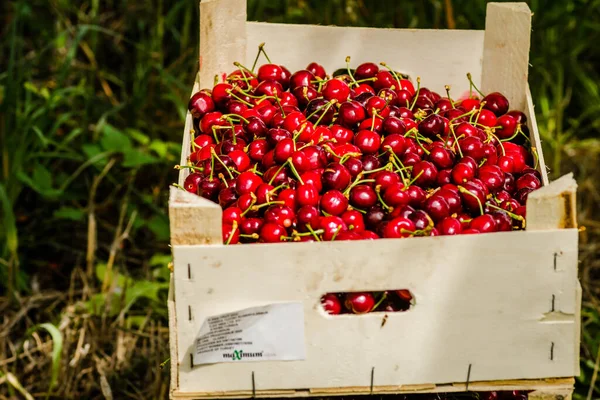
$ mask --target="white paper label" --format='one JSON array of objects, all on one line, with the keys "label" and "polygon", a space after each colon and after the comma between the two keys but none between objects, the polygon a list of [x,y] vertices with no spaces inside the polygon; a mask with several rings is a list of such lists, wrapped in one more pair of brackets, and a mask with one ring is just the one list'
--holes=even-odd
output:
[{"label": "white paper label", "polygon": [[302,303],[278,303],[264,306],[249,308],[235,312],[208,317],[203,323],[195,342],[194,365],[201,364],[232,362],[242,362],[272,360],[305,360],[304,316]]}]

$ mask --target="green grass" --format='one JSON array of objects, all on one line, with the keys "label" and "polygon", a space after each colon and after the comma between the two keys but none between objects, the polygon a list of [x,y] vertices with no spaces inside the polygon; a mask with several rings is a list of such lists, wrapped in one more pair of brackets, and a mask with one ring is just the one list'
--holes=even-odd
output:
[{"label": "green grass", "polygon": [[[175,180],[186,102],[197,69],[198,7],[196,1],[8,0],[0,3],[0,199],[0,296],[0,314],[6,317],[0,326],[0,359],[16,360],[0,365],[6,384],[0,384],[0,394],[15,394],[22,389],[37,397],[92,398],[110,389],[115,397],[164,398],[168,385],[168,373],[158,366],[168,358],[165,308],[168,254],[167,186]],[[527,2],[534,12],[530,62],[530,82],[545,154],[552,179],[573,170],[579,183],[578,204],[579,220],[586,228],[580,239],[580,276],[584,291],[581,375],[578,381],[576,398],[600,397],[600,384],[594,374],[600,346],[599,201],[600,109],[600,0],[534,0]],[[486,2],[467,0],[380,1],[350,0],[248,0],[248,19],[259,21],[388,27],[484,29]],[[27,367],[24,349],[35,349],[32,337],[43,343],[56,343],[51,332],[29,330],[37,325],[58,327],[63,339],[60,357],[47,345],[34,354],[35,365]],[[83,331],[91,346],[89,355],[73,361]],[[53,388],[52,377],[58,368],[59,379]],[[75,380],[77,372],[90,370],[89,374]]]}]

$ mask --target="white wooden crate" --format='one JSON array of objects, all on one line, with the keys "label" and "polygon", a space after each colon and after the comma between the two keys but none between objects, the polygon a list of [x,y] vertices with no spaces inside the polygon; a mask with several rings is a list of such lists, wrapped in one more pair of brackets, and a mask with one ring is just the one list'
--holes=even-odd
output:
[{"label": "white wooden crate", "polygon": [[[173,188],[169,204],[174,265],[169,303],[171,343],[171,397],[176,398],[309,396],[352,394],[509,389],[534,389],[541,400],[546,392],[557,396],[568,395],[579,372],[579,316],[581,291],[577,278],[578,234],[575,215],[575,183],[570,174],[548,183],[527,77],[531,13],[524,3],[488,3],[485,31],[383,29],[271,24],[246,22],[246,0],[211,0],[200,4],[200,70],[193,91],[211,86],[214,75],[233,70],[233,61],[252,63],[259,43],[265,42],[271,59],[296,71],[316,60],[329,71],[339,68],[349,54],[354,65],[366,61],[382,61],[414,77],[419,74],[424,85],[441,93],[447,83],[455,94],[468,90],[467,71],[484,92],[503,91],[514,108],[526,112],[532,140],[538,149],[544,187],[529,195],[527,231],[458,236],[320,243],[294,243],[224,246],[221,237],[221,209],[217,204]],[[194,340],[205,317],[254,306],[289,301],[304,303],[307,360],[234,363],[194,366],[191,355]],[[389,314],[382,328],[383,314],[328,316],[318,305],[323,293],[363,290],[371,291],[410,288],[418,303],[407,312]],[[192,120],[188,113],[182,149],[182,164],[187,161]],[[183,169],[180,175],[180,184],[187,174]]]}]

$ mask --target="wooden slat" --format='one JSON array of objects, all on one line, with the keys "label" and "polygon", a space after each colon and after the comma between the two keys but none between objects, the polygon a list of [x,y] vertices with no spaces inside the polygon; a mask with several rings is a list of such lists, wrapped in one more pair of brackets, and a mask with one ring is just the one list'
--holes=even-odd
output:
[{"label": "wooden slat", "polygon": [[554,181],[547,186],[538,189],[530,193],[527,200],[527,230],[571,229],[577,227],[576,208],[576,197],[577,183],[573,178],[573,174],[569,173]]},{"label": "wooden slat", "polygon": [[294,390],[287,391],[267,390],[228,392],[193,392],[186,393],[177,391],[173,393],[173,398],[184,400],[208,398],[247,398],[253,396],[261,398],[283,397],[288,398],[334,396],[350,396],[372,394],[407,394],[430,393],[454,393],[470,391],[475,392],[482,392],[498,390],[535,390],[529,394],[529,399],[544,400],[570,400],[570,396],[573,390],[574,378],[557,378],[559,379],[535,380],[489,381],[482,381],[470,382],[468,389],[464,383],[456,384],[438,385],[434,384],[422,385],[383,386],[364,387]]},{"label": "wooden slat", "polygon": [[222,231],[221,226],[222,214],[222,210],[219,205],[201,197],[178,188],[170,187],[169,212],[171,245],[217,244],[222,244]]},{"label": "wooden slat", "polygon": [[527,124],[530,133],[529,136],[532,147],[535,147],[538,159],[537,162],[537,169],[540,173],[542,178],[542,183],[544,186],[549,185],[548,172],[542,147],[542,142],[537,124],[533,101],[530,90],[529,85],[527,85],[526,102],[526,108],[522,110],[528,119]]},{"label": "wooden slat", "polygon": [[[457,98],[470,88],[466,73],[471,72],[474,82],[479,85],[481,78],[481,65],[483,54],[483,31],[471,30],[395,29],[344,27],[248,22],[246,27],[248,36],[246,60],[251,65],[256,55],[258,44],[265,42],[265,49],[273,62],[283,64],[292,71],[304,69],[312,61],[322,64],[330,75],[336,69],[346,67],[345,58],[350,55],[353,68],[364,62],[385,62],[391,67],[409,75],[416,84],[416,77],[420,75],[422,85],[445,96],[444,85],[451,85],[451,95]],[[267,62],[262,57],[261,63]]]},{"label": "wooden slat", "polygon": [[[179,370],[180,390],[193,392],[250,390],[253,371],[257,390],[370,386],[371,370],[374,366],[374,385],[382,386],[466,381],[470,363],[472,367],[469,380],[530,379],[554,376],[574,376],[578,354],[575,350],[576,314],[577,229],[549,230],[402,239],[382,239],[374,241],[268,244],[245,246],[173,246],[178,315],[187,315],[191,306],[191,319],[178,320]],[[206,317],[249,307],[284,301],[301,301],[304,305],[307,360],[302,361],[231,363],[191,367],[188,362],[194,339]],[[326,292],[374,291],[407,287],[415,294],[416,304],[409,312],[389,314],[385,327],[381,327],[382,313],[332,317],[324,314],[319,305],[319,297]],[[187,264],[192,267],[192,279],[188,278]]]},{"label": "wooden slat", "polygon": [[500,91],[508,98],[511,109],[523,110],[526,106],[526,96],[528,77],[530,41],[531,29],[531,11],[525,2],[517,3],[487,3],[483,57],[481,90],[485,93]]},{"label": "wooden slat", "polygon": [[212,88],[214,76],[234,71],[233,61],[243,62],[246,52],[246,0],[202,0],[200,4],[200,53],[199,60],[200,82],[201,88]]},{"label": "wooden slat", "polygon": [[170,282],[168,296],[168,307],[169,329],[169,338],[170,360],[170,386],[172,390],[179,387],[178,374],[178,360],[177,333],[177,319],[175,305],[175,292],[173,274],[172,272],[170,275]]}]

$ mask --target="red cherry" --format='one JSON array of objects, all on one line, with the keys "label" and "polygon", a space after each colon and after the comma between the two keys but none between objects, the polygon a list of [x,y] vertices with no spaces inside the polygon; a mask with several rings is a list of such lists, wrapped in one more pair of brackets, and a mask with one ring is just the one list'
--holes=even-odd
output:
[{"label": "red cherry", "polygon": [[338,113],[338,120],[340,124],[346,127],[354,127],[361,122],[366,118],[366,110],[361,104],[356,101],[351,100],[342,103],[339,108]]},{"label": "red cherry", "polygon": [[520,190],[524,188],[529,188],[533,190],[537,189],[541,187],[541,182],[538,178],[538,177],[531,173],[527,173],[525,174],[524,174],[516,180],[516,186],[517,190]]},{"label": "red cherry", "polygon": [[321,78],[319,79],[324,79],[326,76],[326,72],[323,66],[320,65],[315,62],[311,62],[306,68],[306,70],[307,70],[317,77]]},{"label": "red cherry", "polygon": [[248,193],[254,193],[256,190],[263,182],[262,178],[250,171],[246,171],[241,173],[236,180],[236,192],[240,195]]},{"label": "red cherry", "polygon": [[460,212],[462,208],[461,198],[459,194],[458,189],[456,191],[446,188],[442,188],[436,192],[436,195],[441,197],[445,200],[449,207],[450,214],[452,214]]},{"label": "red cherry", "polygon": [[324,98],[328,100],[336,100],[340,103],[345,102],[348,98],[350,94],[350,89],[347,83],[337,78],[335,78],[328,81],[323,88],[322,93]]},{"label": "red cherry", "polygon": [[347,128],[343,127],[339,125],[332,125],[330,129],[331,130],[332,136],[336,143],[349,143],[353,140],[354,136],[354,132]]},{"label": "red cherry", "polygon": [[501,116],[497,119],[497,123],[500,127],[495,130],[496,136],[500,139],[507,139],[513,136],[516,130],[517,126],[517,120],[512,116],[507,114]]},{"label": "red cherry", "polygon": [[488,214],[484,214],[473,219],[470,224],[470,228],[476,229],[480,232],[483,233],[496,232],[496,224],[495,220],[493,216]]},{"label": "red cherry", "polygon": [[375,77],[379,71],[377,64],[369,62],[358,65],[354,72],[354,76],[356,80],[360,80],[369,79]]},{"label": "red cherry", "polygon": [[240,172],[246,171],[249,167],[250,169],[251,161],[249,157],[248,154],[241,150],[234,150],[228,154],[232,159],[237,167],[237,170]]},{"label": "red cherry", "polygon": [[497,231],[512,231],[512,221],[510,216],[504,211],[496,210],[489,214],[494,218],[495,223]]},{"label": "red cherry", "polygon": [[438,225],[438,230],[441,235],[456,235],[462,233],[462,224],[457,218],[447,217],[441,221]]},{"label": "red cherry", "polygon": [[374,189],[367,185],[362,184],[356,186],[351,189],[349,199],[350,204],[358,208],[362,209],[366,209],[371,207],[377,203],[377,195]]},{"label": "red cherry", "polygon": [[267,208],[264,215],[264,219],[266,223],[273,223],[278,224],[286,228],[290,227],[294,221],[295,217],[295,214],[291,208],[285,205],[272,205]]},{"label": "red cherry", "polygon": [[321,303],[324,309],[327,313],[332,315],[336,315],[340,314],[342,310],[342,306],[341,302],[337,296],[333,294],[325,294],[321,299]]},{"label": "red cherry", "polygon": [[202,175],[198,173],[191,173],[185,178],[183,187],[184,186],[185,190],[191,193],[197,194],[198,193],[198,189],[200,184],[203,179]]},{"label": "red cherry", "polygon": [[434,221],[440,221],[449,216],[450,214],[450,208],[444,197],[438,195],[434,195],[425,201],[423,205],[423,209],[427,212]]},{"label": "red cherry", "polygon": [[240,230],[242,234],[246,235],[259,234],[260,230],[264,224],[264,220],[261,218],[246,218],[241,220],[240,225]]},{"label": "red cherry", "polygon": [[276,201],[281,201],[285,202],[283,204],[294,210],[297,208],[296,199],[296,193],[295,189],[291,188],[286,188],[281,191],[277,196]]},{"label": "red cherry", "polygon": [[389,109],[387,106],[387,101],[381,97],[377,96],[373,96],[366,101],[365,108],[368,115],[372,117],[376,115],[382,118],[386,118],[389,114]]},{"label": "red cherry", "polygon": [[391,207],[395,207],[402,206],[409,204],[411,200],[409,193],[405,188],[404,184],[400,183],[395,183],[387,186],[387,187],[383,193],[383,199],[386,204]]},{"label": "red cherry", "polygon": [[410,185],[406,190],[409,197],[409,204],[414,207],[420,207],[424,203],[427,198],[427,194],[426,194],[425,190],[415,185]]},{"label": "red cherry", "polygon": [[480,209],[485,203],[485,192],[478,187],[468,182],[461,186],[464,188],[460,192],[462,202],[466,209],[472,212],[477,213],[481,213]]},{"label": "red cherry", "polygon": [[296,144],[292,138],[286,138],[279,141],[276,145],[274,149],[274,158],[277,163],[282,164],[286,162],[288,158],[290,158],[295,151]]},{"label": "red cherry", "polygon": [[188,103],[188,109],[191,113],[193,117],[197,119],[201,119],[204,115],[215,110],[215,105],[213,100],[211,94],[201,91],[194,94],[190,99]]},{"label": "red cherry", "polygon": [[364,292],[366,293],[347,293],[345,297],[345,305],[348,310],[355,314],[360,314],[367,313],[372,311],[375,305],[375,300],[372,294]]},{"label": "red cherry", "polygon": [[300,185],[296,188],[296,199],[299,205],[302,206],[308,205],[313,206],[317,206],[319,202],[319,193],[317,189],[312,184],[308,184],[304,183],[306,184]]},{"label": "red cherry", "polygon": [[516,119],[517,124],[521,124],[523,125],[527,123],[527,119],[526,115],[522,112],[517,110],[510,110],[512,111],[508,111],[506,114],[511,116]]},{"label": "red cherry", "polygon": [[325,217],[321,217],[319,224],[320,229],[323,229],[323,241],[330,241],[338,234],[348,229],[347,226],[341,218],[337,216],[327,216]]},{"label": "red cherry", "polygon": [[400,179],[399,175],[395,173],[390,171],[385,170],[375,173],[372,177],[376,180],[373,184],[375,187],[380,186],[381,191],[385,191],[388,187],[394,184],[400,183]]},{"label": "red cherry", "polygon": [[217,107],[221,107],[225,106],[227,102],[232,98],[230,92],[233,87],[228,83],[220,83],[215,85],[212,91],[212,99]]},{"label": "red cherry", "polygon": [[227,224],[222,224],[222,233],[223,243],[233,244],[237,244],[239,241],[240,236],[240,231],[238,227],[233,225]]},{"label": "red cherry", "polygon": [[488,127],[493,127],[497,125],[497,118],[495,114],[491,111],[487,109],[483,108],[479,113],[476,120],[477,123]]},{"label": "red cherry", "polygon": [[414,224],[410,219],[403,217],[397,217],[388,222],[384,229],[383,233],[383,237],[388,238],[400,238],[407,237],[411,236],[414,232],[416,228]]},{"label": "red cherry", "polygon": [[394,85],[397,89],[398,84],[396,80],[392,74],[388,71],[378,71],[375,76],[376,79],[373,83],[375,90],[378,91],[384,88],[390,88]]},{"label": "red cherry", "polygon": [[365,229],[365,224],[363,215],[361,212],[354,210],[348,210],[342,214],[341,217],[344,222],[348,227],[348,229],[357,232],[363,232]]},{"label": "red cherry", "polygon": [[298,86],[292,90],[292,93],[297,100],[299,107],[303,109],[307,106],[310,101],[320,97],[320,95],[315,88],[307,86]]},{"label": "red cherry", "polygon": [[436,114],[431,114],[418,124],[418,131],[423,135],[430,138],[434,138],[439,135],[442,136],[444,133],[444,121],[442,117]]},{"label": "red cherry", "polygon": [[480,107],[480,100],[478,99],[473,98],[469,98],[461,101],[460,106],[462,108],[467,112],[470,111],[481,108]]},{"label": "red cherry", "polygon": [[343,193],[337,190],[330,190],[324,194],[321,198],[320,203],[320,208],[328,214],[338,216],[347,210],[348,206],[348,200],[343,194]]},{"label": "red cherry", "polygon": [[380,147],[381,143],[381,137],[376,133],[372,131],[368,130],[362,130],[357,133],[354,139],[354,144],[365,154],[372,154],[377,153]]},{"label": "red cherry", "polygon": [[297,218],[297,226],[300,231],[308,231],[307,226],[310,226],[312,230],[318,229],[320,223],[320,219],[319,212],[314,206],[303,206],[296,212]]},{"label": "red cherry", "polygon": [[468,164],[464,163],[457,163],[452,170],[452,181],[456,184],[461,184],[474,178],[475,174],[475,170]]},{"label": "red cherry", "polygon": [[498,92],[494,92],[484,96],[483,100],[485,103],[483,107],[488,110],[492,111],[496,116],[500,116],[507,113],[509,109],[509,104],[508,100],[505,96]]},{"label": "red cherry", "polygon": [[311,170],[301,174],[302,181],[306,184],[307,184],[311,185],[315,187],[319,193],[321,192],[323,188],[321,174],[323,173],[318,170]]},{"label": "red cherry", "polygon": [[441,169],[453,167],[454,163],[454,153],[447,149],[439,146],[435,146],[430,150],[430,154],[428,156],[428,160],[432,162],[436,166]]},{"label": "red cherry", "polygon": [[343,165],[336,162],[329,164],[325,170],[322,175],[322,183],[324,188],[328,189],[345,190],[349,185],[351,180],[351,176],[347,168]]},{"label": "red cherry", "polygon": [[389,151],[397,155],[403,154],[406,149],[406,139],[402,135],[398,134],[390,134],[384,138],[381,144],[381,148],[385,151]]},{"label": "red cherry", "polygon": [[418,161],[413,167],[411,174],[414,180],[415,184],[424,188],[430,187],[432,185],[436,182],[438,171],[434,164],[428,161]]},{"label": "red cherry", "polygon": [[265,223],[261,229],[259,235],[262,242],[271,243],[281,242],[285,240],[287,233],[284,227],[276,223]]},{"label": "red cherry", "polygon": [[314,85],[313,81],[316,81],[315,75],[311,72],[307,70],[299,70],[290,76],[289,86],[292,90],[298,87],[307,86],[305,87],[310,87]]}]

